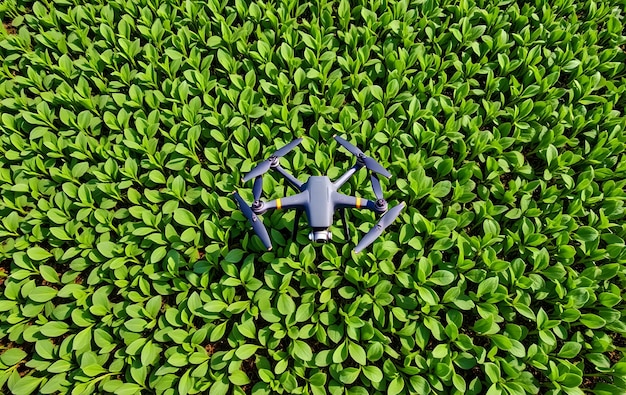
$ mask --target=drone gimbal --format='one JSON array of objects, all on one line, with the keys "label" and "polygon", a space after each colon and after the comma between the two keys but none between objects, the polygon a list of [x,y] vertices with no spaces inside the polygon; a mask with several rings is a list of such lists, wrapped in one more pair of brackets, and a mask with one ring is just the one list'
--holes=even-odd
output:
[{"label": "drone gimbal", "polygon": [[[306,213],[309,225],[312,229],[308,238],[314,242],[328,242],[332,236],[329,228],[333,222],[334,211],[339,210],[346,236],[349,240],[349,232],[345,212],[346,208],[368,209],[378,214],[385,213],[375,227],[366,234],[354,249],[357,253],[371,244],[398,216],[406,204],[400,203],[387,211],[388,206],[383,194],[377,174],[390,178],[391,174],[374,159],[365,155],[361,150],[342,138],[335,135],[335,140],[357,157],[356,164],[334,182],[326,176],[310,176],[304,184],[285,170],[279,163],[279,159],[288,153],[301,142],[301,138],[295,140],[275,152],[266,160],[260,163],[243,178],[244,183],[255,177],[253,188],[254,201],[250,207],[238,193],[234,191],[234,196],[242,212],[251,224],[255,232],[269,251],[272,247],[268,232],[258,216],[270,210],[283,209],[296,209],[296,214],[292,237],[295,242],[299,222],[302,212]],[[282,175],[298,194],[264,202],[260,200],[262,192],[262,175],[271,169]],[[373,201],[358,197],[343,194],[337,191],[357,171],[364,167],[372,172],[371,177],[372,187],[377,200]]]}]

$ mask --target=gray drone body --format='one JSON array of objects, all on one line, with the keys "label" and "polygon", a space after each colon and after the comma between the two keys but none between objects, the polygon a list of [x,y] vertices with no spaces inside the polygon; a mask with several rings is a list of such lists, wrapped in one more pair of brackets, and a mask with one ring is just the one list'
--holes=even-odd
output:
[{"label": "gray drone body", "polygon": [[304,185],[305,191],[308,195],[308,204],[304,205],[310,228],[329,228],[333,222],[332,218],[335,210],[334,201],[335,188],[329,178],[325,176],[310,176],[308,180]]},{"label": "gray drone body", "polygon": [[[332,236],[329,229],[333,222],[334,211],[339,210],[347,240],[349,236],[345,213],[347,208],[362,209],[368,209],[380,214],[387,212],[373,229],[368,232],[355,248],[355,252],[359,252],[373,242],[382,232],[389,225],[394,221],[404,207],[404,202],[387,211],[387,203],[382,196],[382,191],[376,173],[389,177],[392,175],[373,159],[364,155],[364,153],[342,138],[335,136],[336,140],[349,151],[357,156],[357,163],[339,178],[333,182],[326,176],[310,176],[304,184],[280,166],[278,159],[293,149],[300,143],[302,139],[297,139],[274,153],[271,157],[257,166],[243,178],[243,182],[255,178],[253,190],[255,202],[249,207],[237,192],[233,193],[240,208],[265,246],[268,250],[272,248],[268,233],[258,216],[269,210],[284,209],[296,209],[296,215],[293,232],[293,239],[295,240],[299,220],[302,213],[305,212],[311,230],[308,238],[314,242],[329,242]],[[272,169],[281,174],[298,193],[294,195],[265,202],[260,200],[262,189],[262,174]],[[363,167],[372,171],[371,179],[374,192],[377,198],[375,202],[367,199],[343,194],[337,190],[357,171]]]}]

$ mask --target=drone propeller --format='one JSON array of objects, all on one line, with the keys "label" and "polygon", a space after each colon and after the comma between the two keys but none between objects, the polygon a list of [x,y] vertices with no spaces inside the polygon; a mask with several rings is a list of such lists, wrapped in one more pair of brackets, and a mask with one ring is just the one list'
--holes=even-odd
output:
[{"label": "drone propeller", "polygon": [[272,248],[271,242],[267,231],[265,227],[261,221],[257,216],[238,193],[234,192],[233,194],[239,205],[240,209],[244,215],[250,222],[255,232],[259,237],[264,245],[270,251]]},{"label": "drone propeller", "polygon": [[383,194],[379,179],[372,172],[371,177],[372,188],[377,199],[378,200],[384,200]]},{"label": "drone propeller", "polygon": [[362,160],[366,168],[372,171],[382,175],[390,179],[391,174],[381,165],[374,159],[366,155],[358,148],[346,140],[340,137],[335,135],[334,138],[338,142],[345,148],[354,155],[360,160]]},{"label": "drone propeller", "polygon": [[371,244],[382,234],[383,230],[389,226],[399,215],[405,206],[404,202],[391,208],[386,214],[384,214],[374,228],[371,229],[360,241],[357,245],[354,250],[355,254],[359,252]]},{"label": "drone propeller", "polygon": [[253,191],[254,201],[256,203],[260,201],[260,199],[262,192],[262,178],[261,176],[257,176],[254,183],[253,187]]},{"label": "drone propeller", "polygon": [[302,140],[302,138],[297,138],[299,139],[294,140],[273,153],[268,159],[260,163],[247,174],[243,177],[243,181],[245,182],[253,178],[260,176],[268,171],[271,167],[277,163],[278,158],[282,157],[288,153],[299,144]]}]

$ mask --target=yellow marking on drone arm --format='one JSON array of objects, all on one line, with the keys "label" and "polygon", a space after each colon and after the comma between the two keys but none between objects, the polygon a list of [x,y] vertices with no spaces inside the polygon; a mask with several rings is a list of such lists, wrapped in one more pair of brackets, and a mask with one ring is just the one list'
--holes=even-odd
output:
[{"label": "yellow marking on drone arm", "polygon": [[361,199],[360,197],[356,197],[356,208],[360,208],[361,206]]},{"label": "yellow marking on drone arm", "polygon": [[276,202],[276,207],[277,209],[281,209],[282,208],[282,204],[281,199],[277,199]]}]

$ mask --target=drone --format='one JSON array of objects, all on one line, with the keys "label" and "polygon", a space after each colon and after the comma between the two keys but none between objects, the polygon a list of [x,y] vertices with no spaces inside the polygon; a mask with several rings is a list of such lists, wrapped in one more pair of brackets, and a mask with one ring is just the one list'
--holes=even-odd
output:
[{"label": "drone", "polygon": [[[291,151],[300,144],[302,138],[296,139],[273,153],[270,157],[259,164],[243,177],[242,181],[246,182],[254,178],[253,190],[254,202],[249,206],[237,192],[233,193],[241,211],[251,224],[253,229],[268,250],[272,249],[270,237],[259,216],[270,210],[295,209],[296,213],[292,236],[294,242],[296,239],[301,213],[306,213],[310,229],[309,240],[315,243],[328,243],[331,239],[332,235],[329,229],[333,222],[334,211],[339,211],[347,241],[350,237],[345,211],[349,208],[356,209],[368,209],[382,216],[378,223],[362,238],[353,251],[357,253],[372,244],[398,216],[405,206],[404,201],[388,210],[377,174],[390,178],[391,174],[374,159],[364,154],[360,149],[341,137],[334,136],[335,140],[356,157],[356,163],[333,183],[328,176],[310,176],[304,184],[286,170],[279,164],[279,159]],[[296,190],[297,194],[265,202],[261,201],[262,187],[262,176],[270,170],[276,171]],[[338,191],[350,178],[354,174],[363,167],[370,171],[372,188],[376,197],[376,201],[343,194]]]}]

